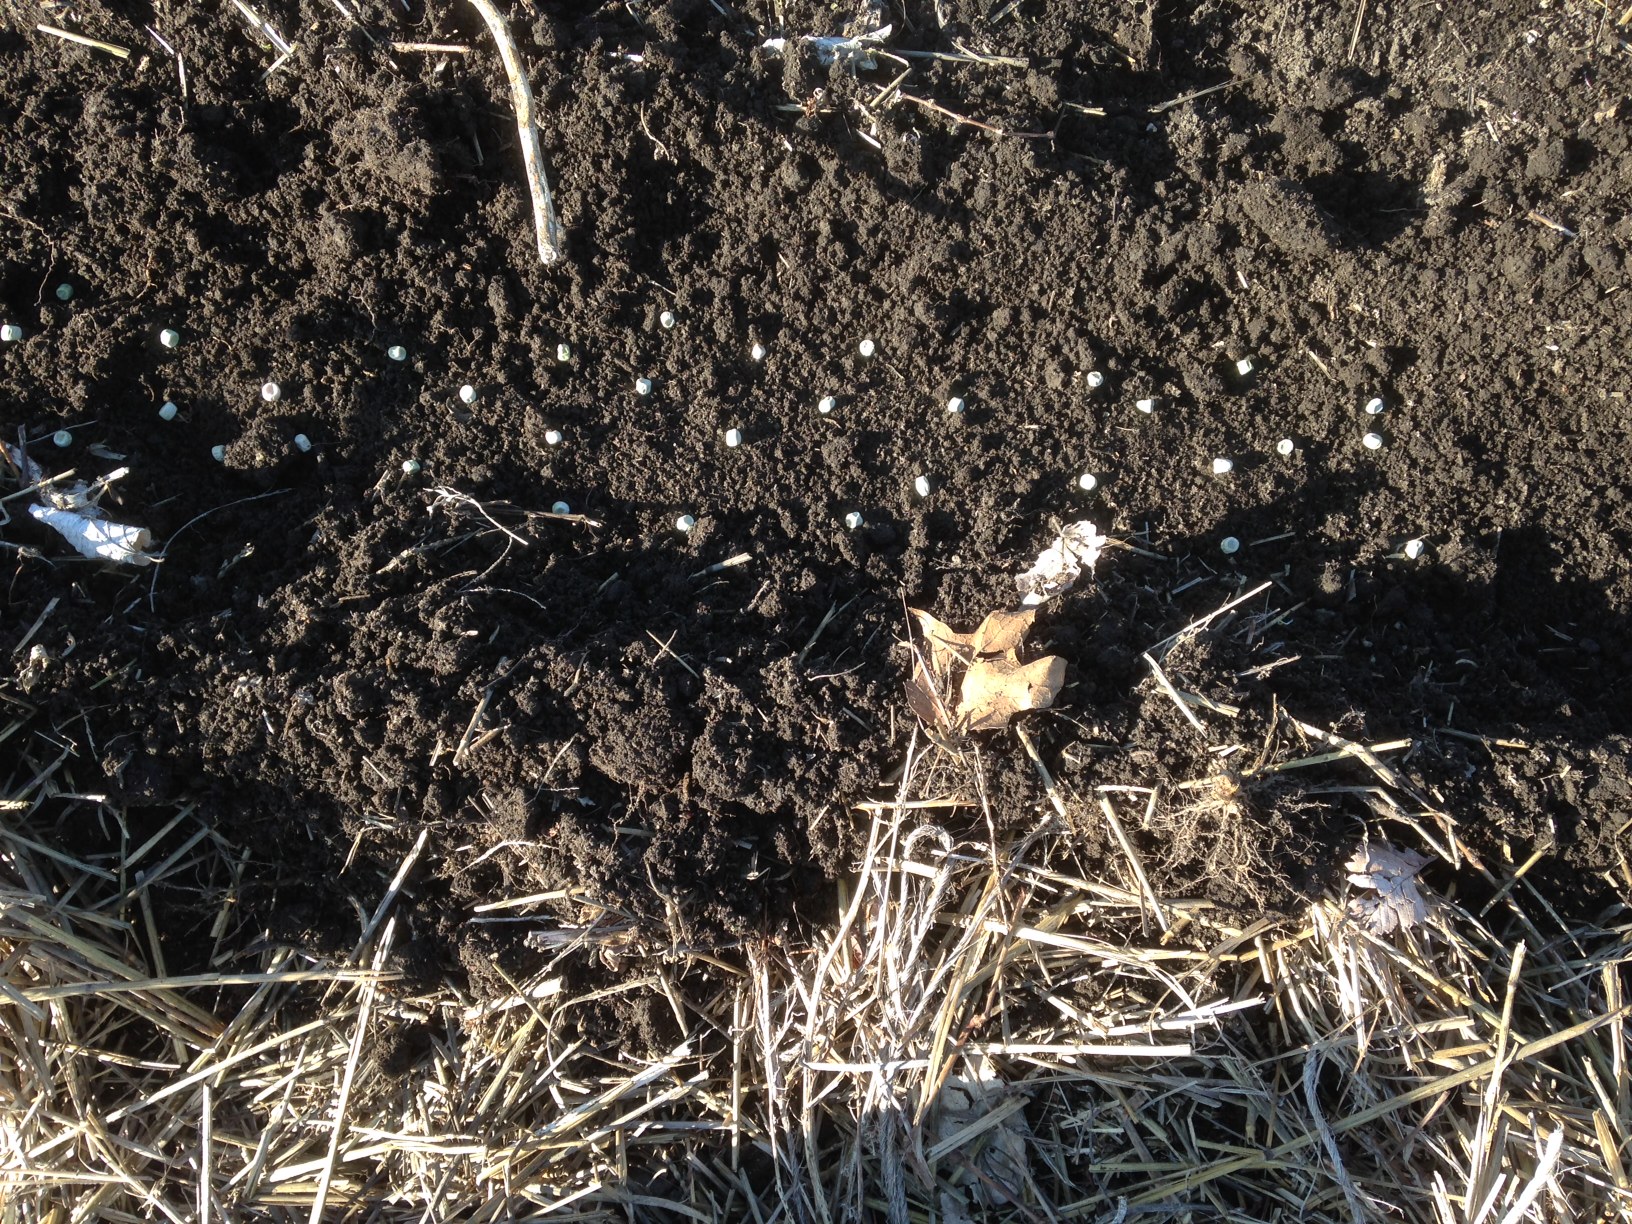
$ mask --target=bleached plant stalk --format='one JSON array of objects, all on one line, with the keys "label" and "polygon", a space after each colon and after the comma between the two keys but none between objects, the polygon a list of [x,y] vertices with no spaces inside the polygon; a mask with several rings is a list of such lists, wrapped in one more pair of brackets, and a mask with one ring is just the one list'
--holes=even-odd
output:
[{"label": "bleached plant stalk", "polygon": [[545,266],[554,264],[561,256],[564,240],[545,171],[535,118],[535,102],[517,48],[504,19],[489,0],[469,0],[485,21],[498,47],[510,85],[527,180],[532,199],[539,253]]}]

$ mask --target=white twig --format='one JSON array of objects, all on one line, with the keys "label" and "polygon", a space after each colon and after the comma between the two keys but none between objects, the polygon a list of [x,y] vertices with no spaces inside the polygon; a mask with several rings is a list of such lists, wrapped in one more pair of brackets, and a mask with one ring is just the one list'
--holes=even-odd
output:
[{"label": "white twig", "polygon": [[503,18],[489,0],[469,0],[485,21],[498,46],[509,81],[528,184],[532,197],[539,252],[544,265],[554,264],[562,255],[563,236],[545,171],[535,119],[534,99],[515,43]]}]

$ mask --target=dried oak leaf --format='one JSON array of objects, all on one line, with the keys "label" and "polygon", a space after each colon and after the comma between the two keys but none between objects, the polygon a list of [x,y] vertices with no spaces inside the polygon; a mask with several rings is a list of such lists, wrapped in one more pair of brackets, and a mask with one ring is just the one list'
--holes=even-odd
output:
[{"label": "dried oak leaf", "polygon": [[1031,628],[1036,616],[1036,608],[1029,608],[1015,612],[999,611],[989,614],[972,636],[972,646],[977,656],[1017,652]]},{"label": "dried oak leaf", "polygon": [[1060,656],[1049,656],[1021,665],[1012,651],[997,656],[977,658],[963,675],[960,700],[955,713],[956,724],[969,733],[1002,729],[1020,712],[1050,707],[1064,683],[1066,664]]},{"label": "dried oak leaf", "polygon": [[[1049,707],[1064,683],[1065,660],[1052,656],[1021,665],[1018,653],[1035,619],[1035,609],[992,612],[972,634],[958,633],[928,612],[911,608],[925,642],[925,649],[917,653],[912,677],[905,686],[909,706],[926,725],[946,731],[966,734],[1003,728],[1021,711]],[[955,708],[950,709],[947,694],[956,681],[961,695]]]},{"label": "dried oak leaf", "polygon": [[919,609],[908,609],[917,621],[922,635],[928,647],[927,665],[931,676],[939,685],[948,682],[957,670],[967,665],[971,658],[975,635],[958,633],[930,613]]}]

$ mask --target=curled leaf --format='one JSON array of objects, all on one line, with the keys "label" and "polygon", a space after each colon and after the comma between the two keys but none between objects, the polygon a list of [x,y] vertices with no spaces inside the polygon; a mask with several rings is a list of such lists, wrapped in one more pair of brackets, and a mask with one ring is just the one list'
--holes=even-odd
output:
[{"label": "curled leaf", "polygon": [[904,684],[904,688],[909,707],[922,722],[929,726],[941,726],[948,720],[944,707],[927,678],[916,674]]},{"label": "curled leaf", "polygon": [[21,447],[13,447],[7,446],[5,450],[12,463],[17,469],[21,483],[27,485],[37,484],[43,480],[43,473],[39,465],[30,458]]},{"label": "curled leaf", "polygon": [[974,635],[958,633],[927,611],[916,609],[908,609],[918,622],[920,632],[927,645],[929,669],[936,683],[945,684],[957,669],[965,665],[970,658]]}]

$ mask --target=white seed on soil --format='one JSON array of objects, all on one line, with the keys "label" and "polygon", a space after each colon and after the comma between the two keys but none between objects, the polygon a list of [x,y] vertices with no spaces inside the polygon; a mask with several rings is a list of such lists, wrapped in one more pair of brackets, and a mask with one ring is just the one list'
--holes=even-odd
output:
[{"label": "white seed on soil", "polygon": [[953,396],[946,402],[946,409],[947,413],[955,415],[962,414],[966,408],[966,401],[961,397],[957,396]]},{"label": "white seed on soil", "polygon": [[262,385],[260,392],[262,399],[267,402],[273,402],[279,399],[281,395],[281,389],[277,383],[272,381],[268,381]]},{"label": "white seed on soil", "polygon": [[1097,476],[1091,473],[1084,473],[1078,477],[1077,483],[1080,489],[1091,492],[1097,488],[1098,482]]},{"label": "white seed on soil", "polygon": [[1373,398],[1364,405],[1364,410],[1367,415],[1374,416],[1382,414],[1385,409],[1384,401],[1380,398]]},{"label": "white seed on soil", "polygon": [[1138,411],[1145,414],[1153,414],[1155,407],[1155,400],[1152,398],[1141,398],[1136,401],[1135,406]]},{"label": "white seed on soil", "polygon": [[563,433],[559,430],[553,428],[545,430],[544,439],[547,445],[552,446],[557,446],[562,444],[564,437]]},{"label": "white seed on soil", "polygon": [[165,328],[160,331],[158,338],[162,346],[172,350],[178,348],[181,341],[179,333],[173,329]]},{"label": "white seed on soil", "polygon": [[762,362],[766,356],[766,350],[764,346],[756,342],[752,346],[750,350],[751,359],[756,362]]},{"label": "white seed on soil", "polygon": [[836,409],[836,397],[829,395],[822,398],[818,404],[818,412],[825,415],[831,414]]},{"label": "white seed on soil", "polygon": [[1232,555],[1239,551],[1241,545],[1238,538],[1231,536],[1227,536],[1221,540],[1219,546],[1221,553],[1228,555]]},{"label": "white seed on soil", "polygon": [[1295,448],[1295,443],[1292,438],[1287,437],[1279,440],[1276,444],[1275,448],[1278,454],[1284,457],[1293,455]]},{"label": "white seed on soil", "polygon": [[419,460],[410,458],[403,461],[400,468],[405,476],[413,476],[418,475],[423,468]]},{"label": "white seed on soil", "polygon": [[859,512],[854,511],[847,513],[844,517],[844,523],[846,528],[853,531],[859,529],[863,526],[865,521],[863,515]]},{"label": "white seed on soil", "polygon": [[217,444],[211,448],[211,454],[213,459],[218,462],[225,462],[227,455],[227,449],[225,445]]},{"label": "white seed on soil", "polygon": [[1211,470],[1215,476],[1222,476],[1231,473],[1235,467],[1232,459],[1221,457],[1212,459]]},{"label": "white seed on soil", "polygon": [[1243,378],[1247,377],[1253,373],[1254,365],[1250,358],[1242,358],[1235,363],[1235,368],[1238,375]]},{"label": "white seed on soil", "polygon": [[858,350],[861,357],[866,358],[870,358],[874,356],[876,351],[876,345],[874,339],[868,338],[862,340],[858,346]]},{"label": "white seed on soil", "polygon": [[393,345],[387,349],[387,355],[392,361],[399,362],[404,362],[407,358],[408,354],[406,348],[400,345]]},{"label": "white seed on soil", "polygon": [[293,443],[296,449],[303,453],[309,453],[312,448],[312,443],[306,434],[301,433],[295,435],[293,439]]},{"label": "white seed on soil", "polygon": [[55,290],[55,294],[59,301],[66,302],[72,299],[75,291],[71,284],[65,282],[57,286]]},{"label": "white seed on soil", "polygon": [[927,498],[931,492],[931,485],[927,476],[921,475],[914,480],[914,488],[918,496],[922,498]]},{"label": "white seed on soil", "polygon": [[175,403],[168,401],[161,406],[158,412],[159,417],[165,421],[172,421],[177,417],[179,410]]},{"label": "white seed on soil", "polygon": [[659,317],[659,322],[661,327],[666,330],[673,329],[676,324],[676,317],[672,311],[664,310]]},{"label": "white seed on soil", "polygon": [[695,517],[689,514],[682,514],[675,521],[675,529],[681,533],[689,533],[696,525],[696,521]]},{"label": "white seed on soil", "polygon": [[1096,389],[1102,386],[1105,380],[1103,373],[1097,370],[1092,370],[1086,376],[1086,383],[1090,389]]},{"label": "white seed on soil", "polygon": [[1419,538],[1414,538],[1405,543],[1402,550],[1405,557],[1411,560],[1417,560],[1424,554],[1426,547],[1425,542]]},{"label": "white seed on soil", "polygon": [[636,379],[634,386],[637,395],[644,397],[648,396],[652,393],[654,386],[653,380],[647,377],[641,377]]},{"label": "white seed on soil", "polygon": [[1379,433],[1369,432],[1362,437],[1362,445],[1369,450],[1378,450],[1382,448],[1384,444],[1384,439]]},{"label": "white seed on soil", "polygon": [[741,445],[743,441],[743,435],[740,429],[733,428],[727,430],[724,436],[724,440],[727,447],[735,448]]},{"label": "white seed on soil", "polygon": [[0,342],[12,342],[19,341],[23,335],[23,331],[20,326],[13,324],[0,325]]},{"label": "white seed on soil", "polygon": [[552,506],[552,513],[559,515],[567,515],[571,513],[570,505],[564,501],[555,501]]},{"label": "white seed on soil", "polygon": [[567,363],[571,361],[572,357],[572,350],[570,345],[564,342],[558,344],[556,351],[556,358],[559,363]]},{"label": "white seed on soil", "polygon": [[53,443],[60,448],[66,448],[72,445],[73,441],[73,436],[71,432],[67,430],[59,430],[53,434]]},{"label": "white seed on soil", "polygon": [[465,405],[473,404],[477,398],[477,392],[473,385],[469,384],[464,384],[459,388],[458,397]]}]

